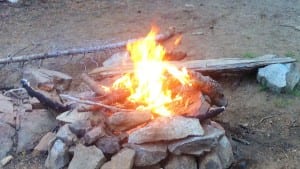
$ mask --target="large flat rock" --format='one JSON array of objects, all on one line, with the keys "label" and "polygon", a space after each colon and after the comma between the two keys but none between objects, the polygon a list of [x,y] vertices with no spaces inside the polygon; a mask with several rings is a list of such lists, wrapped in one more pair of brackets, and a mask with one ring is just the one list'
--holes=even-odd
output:
[{"label": "large flat rock", "polygon": [[68,151],[68,147],[64,142],[59,139],[57,139],[54,143],[51,149],[48,153],[48,156],[45,162],[45,165],[47,169],[61,169],[68,164],[70,160],[70,156]]},{"label": "large flat rock", "polygon": [[[185,155],[179,156],[175,155],[171,155],[171,156],[167,162],[164,168],[165,169],[197,169],[197,162],[195,158],[195,157]],[[208,167],[207,169],[209,169]]]},{"label": "large flat rock", "polygon": [[108,162],[104,164],[101,168],[102,169],[132,169],[134,161],[135,151],[131,149],[125,148],[119,152],[119,153],[112,157],[111,161]]},{"label": "large flat rock", "polygon": [[18,152],[20,152],[26,150],[30,150],[34,148],[34,146],[42,137],[44,135],[55,127],[57,123],[55,119],[51,113],[46,110],[35,110],[33,111],[20,114],[20,128],[17,133],[18,134],[17,151]]},{"label": "large flat rock", "polygon": [[108,122],[107,122],[111,129],[116,130],[122,131],[126,130],[131,129],[150,120],[151,120],[152,114],[151,116],[151,112],[147,111],[133,111],[131,112],[117,112],[113,114],[108,118]]},{"label": "large flat rock", "polygon": [[68,167],[68,169],[98,169],[103,165],[106,160],[106,159],[101,151],[97,147],[93,146],[87,147],[81,144],[79,144],[75,147],[74,156],[70,163]]},{"label": "large flat rock", "polygon": [[163,143],[157,143],[151,144],[153,143],[150,143],[146,144],[139,145],[135,144],[128,144],[125,146],[134,149],[136,152],[134,163],[134,166],[138,167],[147,166],[152,166],[159,163],[161,161],[167,157],[167,145]]},{"label": "large flat rock", "polygon": [[168,148],[170,152],[177,155],[186,154],[199,156],[206,152],[210,151],[212,148],[217,146],[218,144],[218,140],[225,134],[224,130],[219,129],[214,127],[210,125],[205,125],[204,127],[203,125],[204,131],[205,131],[203,136],[193,136],[175,141],[168,145]]},{"label": "large flat rock", "polygon": [[6,155],[11,149],[13,145],[13,137],[15,134],[15,129],[13,128],[9,125],[0,121],[0,159],[4,158]]},{"label": "large flat rock", "polygon": [[184,138],[188,136],[200,136],[204,134],[204,132],[202,128],[198,119],[192,118],[187,118],[180,116],[175,116],[173,117],[161,117],[156,119],[152,121],[144,127],[140,128],[136,130],[130,134],[128,139],[128,143],[134,143],[138,144],[143,143],[154,142],[164,140],[166,141],[171,140]]}]

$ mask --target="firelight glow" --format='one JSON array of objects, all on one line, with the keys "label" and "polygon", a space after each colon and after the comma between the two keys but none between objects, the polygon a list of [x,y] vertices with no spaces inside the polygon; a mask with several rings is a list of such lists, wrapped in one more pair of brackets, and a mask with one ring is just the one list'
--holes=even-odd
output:
[{"label": "firelight glow", "polygon": [[174,66],[163,61],[166,52],[165,48],[156,42],[155,37],[158,31],[153,27],[146,37],[137,41],[127,44],[127,49],[129,52],[134,66],[134,70],[133,74],[126,74],[114,82],[113,87],[114,89],[120,88],[126,89],[130,91],[130,95],[127,99],[131,102],[136,103],[139,105],[138,109],[146,110],[150,110],[154,113],[158,114],[162,116],[170,116],[173,114],[171,109],[166,105],[174,102],[172,101],[183,99],[180,95],[173,96],[171,86],[167,82],[171,75],[173,79],[177,80],[183,85],[190,85],[190,78],[186,69],[181,69],[181,70]]}]

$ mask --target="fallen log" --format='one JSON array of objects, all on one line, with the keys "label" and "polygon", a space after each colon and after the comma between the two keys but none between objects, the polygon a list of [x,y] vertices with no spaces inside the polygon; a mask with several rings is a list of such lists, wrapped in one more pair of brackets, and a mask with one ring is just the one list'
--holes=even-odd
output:
[{"label": "fallen log", "polygon": [[[34,60],[40,60],[50,58],[54,58],[56,57],[69,55],[82,54],[98,52],[111,50],[114,49],[124,48],[127,44],[138,40],[139,39],[130,39],[130,40],[109,44],[103,45],[103,44],[95,46],[89,47],[84,47],[74,48],[62,50],[45,52],[46,53],[39,53],[35,54],[18,56],[12,57],[1,58],[0,60],[0,64],[23,62]],[[168,39],[172,37],[175,33],[175,29],[171,28],[166,32],[162,34],[158,34],[155,39],[158,41],[163,41]]]},{"label": "fallen log", "polygon": [[[179,61],[168,62],[179,67],[184,67],[188,69],[207,74],[220,73],[220,74],[225,73],[239,73],[252,71],[258,68],[263,67],[267,65],[279,63],[288,63],[295,62],[296,59],[289,57],[277,57],[274,55],[267,55],[269,56],[264,56],[251,59],[237,58],[223,58],[217,59],[201,60]],[[127,73],[131,73],[133,70],[133,65],[133,64],[116,67],[100,67],[93,70],[88,74],[94,76],[100,76],[104,77],[122,74]]]}]

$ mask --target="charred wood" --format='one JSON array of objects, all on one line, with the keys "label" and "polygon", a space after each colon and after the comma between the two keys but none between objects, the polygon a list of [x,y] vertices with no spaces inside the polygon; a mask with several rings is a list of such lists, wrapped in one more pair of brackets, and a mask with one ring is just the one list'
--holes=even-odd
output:
[{"label": "charred wood", "polygon": [[61,113],[66,111],[70,109],[70,106],[67,105],[67,106],[61,104],[55,101],[54,101],[40,93],[36,91],[30,87],[28,81],[26,79],[22,79],[21,82],[23,88],[25,88],[25,89],[29,95],[29,96],[34,97],[38,99],[42,105],[58,113]]}]

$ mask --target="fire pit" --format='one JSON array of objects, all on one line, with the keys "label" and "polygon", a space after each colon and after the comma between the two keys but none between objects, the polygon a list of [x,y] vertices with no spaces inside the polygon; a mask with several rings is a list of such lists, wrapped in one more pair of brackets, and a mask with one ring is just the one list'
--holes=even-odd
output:
[{"label": "fire pit", "polygon": [[75,100],[80,103],[71,110],[60,114],[57,119],[66,123],[58,131],[50,143],[46,164],[46,168],[61,168],[68,165],[68,168],[99,168],[104,169],[119,168],[150,168],[181,169],[228,168],[231,164],[233,159],[232,148],[223,128],[217,123],[210,119],[225,110],[227,103],[220,84],[209,77],[182,67],[178,67],[167,61],[165,48],[155,40],[156,31],[154,29],[144,38],[127,44],[127,48],[131,61],[125,64],[132,69],[125,74],[102,78],[97,75],[94,79],[85,74],[81,77],[84,81],[96,94],[79,98],[66,95],[62,95],[63,98]]}]

